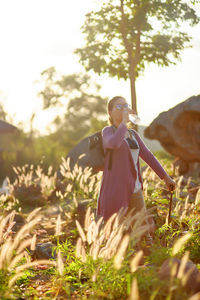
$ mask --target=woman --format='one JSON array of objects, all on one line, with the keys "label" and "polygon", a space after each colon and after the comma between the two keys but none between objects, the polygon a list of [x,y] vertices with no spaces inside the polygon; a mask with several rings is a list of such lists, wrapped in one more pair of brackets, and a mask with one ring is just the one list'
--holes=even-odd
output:
[{"label": "woman", "polygon": [[[129,119],[129,113],[133,113],[133,111],[129,109],[125,99],[121,96],[117,96],[108,101],[108,109],[109,119],[111,126],[105,127],[102,131],[103,148],[106,154],[104,170],[98,201],[97,216],[103,216],[105,222],[113,213],[114,213],[119,211],[122,207],[135,208],[134,213],[145,207],[144,199],[142,189],[143,191],[142,179],[140,170],[139,157],[141,157],[155,172],[166,184],[169,190],[175,190],[175,183],[168,175],[155,157],[145,145],[136,131],[128,131],[127,126]],[[112,155],[112,164],[111,159],[110,155]],[[106,150],[111,148],[111,151]]]}]

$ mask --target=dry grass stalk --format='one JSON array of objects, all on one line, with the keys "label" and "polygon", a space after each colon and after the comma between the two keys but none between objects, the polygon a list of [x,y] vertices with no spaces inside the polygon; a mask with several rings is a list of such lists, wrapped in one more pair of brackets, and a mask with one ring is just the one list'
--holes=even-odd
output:
[{"label": "dry grass stalk", "polygon": [[38,265],[45,264],[43,265],[48,265],[57,266],[56,262],[54,261],[47,260],[43,259],[45,260],[39,260],[24,264],[16,268],[16,273],[20,272],[26,269],[31,268]]},{"label": "dry grass stalk", "polygon": [[140,299],[138,287],[137,280],[136,278],[133,278],[131,289],[131,292],[129,300],[138,300]]},{"label": "dry grass stalk", "polygon": [[200,188],[199,188],[195,198],[195,206],[197,206],[200,202]]},{"label": "dry grass stalk", "polygon": [[4,239],[3,234],[5,237],[5,231],[6,231],[5,229],[7,225],[7,223],[12,223],[14,226],[13,220],[16,212],[14,211],[13,211],[5,217],[2,216],[1,220],[0,218],[1,223],[0,221],[0,244]]},{"label": "dry grass stalk", "polygon": [[61,231],[61,215],[59,214],[57,218],[56,225],[55,235],[58,236],[60,235]]},{"label": "dry grass stalk", "polygon": [[178,267],[178,262],[176,261],[172,261],[170,262],[171,266],[170,272],[171,278],[175,278],[177,273],[178,268],[179,266]]},{"label": "dry grass stalk", "polygon": [[189,278],[190,278],[190,276],[194,270],[193,268],[190,268],[183,276],[181,279],[182,286],[186,286],[187,283]]},{"label": "dry grass stalk", "polygon": [[[0,268],[3,269],[7,270],[7,269],[11,270],[11,268],[14,268],[17,262],[18,263],[21,259],[21,258],[25,256],[24,253],[25,248],[29,246],[34,241],[35,237],[34,237],[30,239],[24,240],[29,234],[32,227],[39,223],[40,219],[41,218],[35,218],[27,224],[23,226],[15,236],[13,241],[11,237],[7,238],[2,245],[0,249]],[[4,226],[6,226],[7,222],[9,216],[7,216],[4,221]]]},{"label": "dry grass stalk", "polygon": [[176,255],[181,249],[186,242],[192,237],[192,233],[187,233],[176,241],[172,249],[172,255]]},{"label": "dry grass stalk", "polygon": [[79,222],[76,220],[75,223],[76,221],[76,225],[80,235],[84,243],[85,241],[86,243],[86,239],[87,240],[84,232]]},{"label": "dry grass stalk", "polygon": [[19,277],[20,278],[24,273],[23,271],[26,269],[39,265],[43,264],[45,265],[49,265],[56,266],[56,263],[52,261],[46,260],[40,260],[32,262],[31,262],[23,265],[17,268],[16,269],[16,275],[14,276],[10,279],[8,285],[10,289]]},{"label": "dry grass stalk", "polygon": [[131,259],[130,264],[130,268],[132,273],[134,273],[138,268],[138,266],[143,256],[143,251],[141,250],[138,252],[137,252],[135,256]]},{"label": "dry grass stalk", "polygon": [[183,278],[184,273],[186,265],[189,259],[189,253],[187,250],[186,252],[182,258],[181,261],[179,269],[177,276],[178,279],[179,277],[179,279]]},{"label": "dry grass stalk", "polygon": [[58,271],[60,276],[62,276],[64,272],[64,265],[61,253],[60,249],[57,253],[57,265]]},{"label": "dry grass stalk", "polygon": [[88,207],[85,215],[84,226],[85,231],[88,231],[89,223],[90,223],[91,211],[91,207]]},{"label": "dry grass stalk", "polygon": [[27,222],[29,222],[38,214],[41,209],[41,207],[40,207],[38,208],[37,208],[30,213],[26,219]]},{"label": "dry grass stalk", "polygon": [[23,250],[24,252],[24,249],[31,245],[33,241],[33,238],[28,238],[30,239],[27,239],[23,241],[19,244],[19,246],[16,251],[16,254],[20,254]]},{"label": "dry grass stalk", "polygon": [[87,241],[89,245],[93,242],[95,241],[97,236],[96,235],[96,229],[95,231],[96,227],[96,222],[93,220],[90,224],[88,228],[87,237]]},{"label": "dry grass stalk", "polygon": [[35,251],[36,247],[36,235],[35,233],[31,241],[30,249],[31,251]]},{"label": "dry grass stalk", "polygon": [[128,236],[130,235],[125,235],[123,238],[118,250],[115,256],[114,261],[114,265],[116,269],[120,269],[121,267],[122,262],[124,258],[124,256],[128,246],[130,237]]},{"label": "dry grass stalk", "polygon": [[109,238],[111,231],[113,222],[115,219],[117,215],[117,213],[114,213],[108,220],[105,225],[103,231],[105,235],[106,240],[108,238]]},{"label": "dry grass stalk", "polygon": [[76,256],[77,258],[81,257],[81,250],[82,244],[82,240],[80,237],[77,239],[76,248]]}]

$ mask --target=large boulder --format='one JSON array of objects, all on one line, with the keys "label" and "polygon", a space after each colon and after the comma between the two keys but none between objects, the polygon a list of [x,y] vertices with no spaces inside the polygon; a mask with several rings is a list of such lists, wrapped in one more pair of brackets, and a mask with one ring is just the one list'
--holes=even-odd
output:
[{"label": "large boulder", "polygon": [[171,154],[180,160],[180,163],[184,164],[184,169],[182,173],[187,173],[188,169],[188,165],[191,163],[200,163],[200,95],[194,96],[179,104],[167,111],[162,113],[146,128],[144,132],[144,136],[150,139],[154,139],[159,140],[160,144]]}]

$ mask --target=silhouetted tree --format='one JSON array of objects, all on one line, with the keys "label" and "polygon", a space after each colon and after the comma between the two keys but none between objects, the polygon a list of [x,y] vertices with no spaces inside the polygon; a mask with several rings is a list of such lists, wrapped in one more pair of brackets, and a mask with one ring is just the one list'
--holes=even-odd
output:
[{"label": "silhouetted tree", "polygon": [[200,19],[196,15],[194,10],[181,0],[170,0],[166,1],[160,0],[107,0],[102,3],[101,9],[97,11],[93,11],[87,14],[82,30],[87,44],[82,48],[75,51],[80,57],[80,61],[87,71],[92,70],[99,74],[107,73],[111,76],[130,80],[132,104],[133,109],[137,112],[135,83],[137,78],[144,70],[147,63],[155,63],[162,66],[168,66],[171,64],[175,64],[176,60],[180,58],[181,51],[189,44],[190,38],[187,33],[181,31],[181,25],[187,21],[192,26],[198,23]]}]

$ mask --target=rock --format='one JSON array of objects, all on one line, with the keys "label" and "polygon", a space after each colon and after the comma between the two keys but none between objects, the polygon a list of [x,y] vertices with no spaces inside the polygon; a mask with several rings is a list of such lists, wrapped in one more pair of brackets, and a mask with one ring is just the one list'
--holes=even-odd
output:
[{"label": "rock", "polygon": [[[189,276],[187,282],[186,280],[185,288],[193,291],[194,292],[199,292],[200,290],[200,273],[196,266],[193,262],[189,261],[187,261],[183,275],[184,273],[184,275],[188,272],[190,272]],[[171,270],[172,265],[177,264],[177,268],[175,276],[175,278],[177,277],[181,262],[181,260],[177,258],[171,258],[173,259],[169,259],[165,260],[160,269],[158,273],[160,279],[168,279],[170,278]]]},{"label": "rock", "polygon": [[56,257],[55,252],[55,250],[52,256],[52,248],[55,246],[50,242],[46,242],[48,243],[40,243],[36,245],[36,248],[34,253],[34,257],[37,259],[47,259],[54,258]]},{"label": "rock", "polygon": [[144,136],[150,139],[154,139],[159,140],[164,149],[177,158],[176,165],[180,167],[179,174],[185,174],[192,171],[194,167],[200,172],[200,108],[200,95],[197,96],[194,96],[179,104],[167,111],[162,113],[146,128],[144,132]]}]

